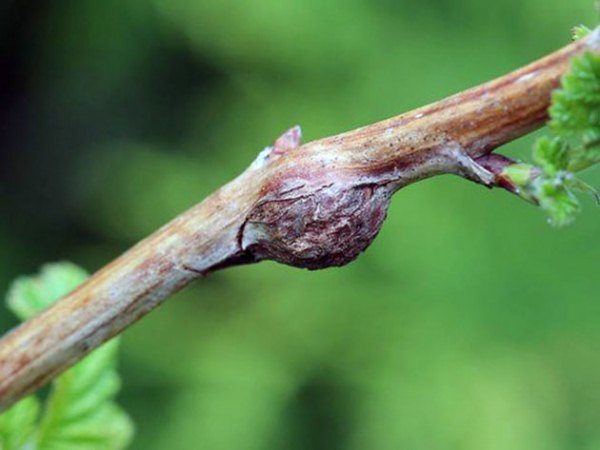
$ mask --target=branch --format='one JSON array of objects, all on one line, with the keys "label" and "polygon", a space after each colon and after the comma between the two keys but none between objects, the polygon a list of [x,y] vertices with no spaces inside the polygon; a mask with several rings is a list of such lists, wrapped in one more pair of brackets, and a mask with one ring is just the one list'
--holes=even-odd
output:
[{"label": "branch", "polygon": [[494,149],[543,125],[546,120],[551,93],[567,70],[571,57],[600,48],[600,30],[530,65],[496,80],[411,112],[355,130],[300,146],[300,128],[293,128],[262,152],[246,171],[193,208],[178,217],[93,275],[87,282],[43,312],[0,339],[0,411],[41,386],[107,340],[116,335],[194,279],[221,268],[269,259],[298,267],[313,269],[344,265],[358,256],[374,239],[383,223],[392,194],[407,184],[439,174],[456,174],[486,186],[517,189],[499,174],[511,160],[491,153]]}]

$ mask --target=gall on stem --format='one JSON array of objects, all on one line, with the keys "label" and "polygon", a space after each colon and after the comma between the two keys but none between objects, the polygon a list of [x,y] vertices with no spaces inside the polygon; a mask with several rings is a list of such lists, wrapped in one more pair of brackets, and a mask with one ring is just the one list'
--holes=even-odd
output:
[{"label": "gall on stem", "polygon": [[545,124],[551,94],[569,68],[571,58],[589,51],[599,51],[600,31],[596,30],[588,36],[515,72],[422,108],[362,128],[301,145],[299,128],[293,128],[263,152],[245,172],[198,204],[173,220],[91,276],[85,283],[41,313],[8,333],[0,341],[0,411],[49,381],[107,340],[118,334],[196,278],[229,266],[269,259],[302,268],[315,269],[343,265],[353,260],[373,241],[383,223],[392,194],[408,184],[436,175],[455,174],[489,187],[502,187],[514,192],[516,187],[501,175],[510,160],[491,154],[496,148]]}]

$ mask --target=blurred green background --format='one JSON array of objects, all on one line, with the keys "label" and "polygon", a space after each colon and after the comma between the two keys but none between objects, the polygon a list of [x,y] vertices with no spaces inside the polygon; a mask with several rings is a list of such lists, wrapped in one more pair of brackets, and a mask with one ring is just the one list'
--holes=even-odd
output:
[{"label": "blurred green background", "polygon": [[[542,213],[503,192],[491,192],[449,175],[413,185],[397,193],[381,235],[362,257],[348,267],[313,273],[270,263],[227,270],[195,283],[125,333],[121,361],[124,384],[120,400],[138,424],[134,449],[328,449],[432,449],[499,450],[600,449],[600,300],[597,292],[600,213],[589,200],[575,225],[559,231],[546,226]],[[289,126],[300,123],[307,141],[392,116],[505,73],[569,42],[571,25],[597,22],[591,0],[580,0],[126,0],[1,1],[0,16],[0,290],[16,275],[35,272],[45,262],[66,259],[93,271],[243,170],[263,147]],[[532,137],[513,143],[506,152],[528,158]],[[6,330],[17,322],[2,306],[0,328]],[[586,176],[599,187],[600,170]]]}]

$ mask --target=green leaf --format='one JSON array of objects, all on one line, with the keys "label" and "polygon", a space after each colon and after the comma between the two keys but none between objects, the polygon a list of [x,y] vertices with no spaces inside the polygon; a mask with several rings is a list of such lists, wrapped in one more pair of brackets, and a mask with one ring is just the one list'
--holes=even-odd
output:
[{"label": "green leaf", "polygon": [[133,425],[129,418],[112,400],[120,389],[120,381],[114,365],[118,348],[118,340],[114,339],[96,350],[82,361],[55,380],[41,424],[38,438],[39,448],[44,450],[95,449],[117,450],[125,448],[130,442],[133,432]]},{"label": "green leaf", "polygon": [[525,187],[529,185],[536,176],[536,169],[534,165],[521,163],[517,163],[506,166],[502,171],[501,175],[509,180],[513,184],[519,187]]},{"label": "green leaf", "polygon": [[35,430],[36,421],[39,413],[39,401],[33,396],[24,399],[14,405],[0,416],[0,450],[16,450],[26,448],[33,440],[33,434]]},{"label": "green leaf", "polygon": [[23,321],[28,319],[36,315],[57,299],[73,290],[87,278],[87,274],[84,270],[73,264],[69,263],[57,263],[42,266],[40,277],[22,277],[14,281],[8,293],[7,300],[8,305],[12,312]]},{"label": "green leaf", "polygon": [[[554,92],[551,106],[549,110],[550,118],[549,126],[553,137],[542,137],[536,141],[533,151],[533,158],[537,167],[521,163],[509,165],[503,169],[502,175],[518,188],[516,192],[523,198],[539,205],[548,215],[550,224],[561,227],[570,224],[581,208],[574,191],[590,194],[600,202],[600,196],[594,188],[576,177],[575,173],[600,162],[600,56],[589,53],[573,59],[571,68],[562,79],[561,88]],[[580,38],[590,31],[582,27],[575,29],[575,35]]]},{"label": "green leaf", "polygon": [[[97,349],[54,381],[31,447],[40,450],[119,450],[128,446],[133,435],[133,425],[126,413],[113,401],[120,388],[120,381],[116,368],[119,339],[113,339]],[[12,311],[23,320],[32,317],[56,300],[76,288],[87,276],[83,270],[73,264],[61,263],[44,266],[39,277],[24,277],[17,280],[10,289],[7,301]],[[20,406],[23,401],[15,405]]]},{"label": "green leaf", "polygon": [[568,148],[569,170],[577,172],[599,162],[600,162],[600,56],[590,53],[573,59],[572,68],[562,79],[562,87],[554,93],[552,105],[550,111],[551,120],[549,126],[554,133]]},{"label": "green leaf", "polygon": [[585,37],[586,36],[592,31],[591,29],[583,25],[578,25],[580,26],[575,26],[572,31],[572,34],[573,40],[578,40]]},{"label": "green leaf", "polygon": [[559,179],[542,179],[537,180],[537,192],[535,196],[541,206],[547,213],[549,217],[548,221],[552,225],[558,227],[563,227],[570,224],[574,221],[576,215],[580,210],[580,205],[577,199],[564,183],[561,183]]},{"label": "green leaf", "polygon": [[547,137],[543,137],[538,139],[534,147],[533,159],[539,165],[546,174],[552,176],[563,170],[567,170],[569,163],[569,154],[566,146],[557,139],[551,139]]}]

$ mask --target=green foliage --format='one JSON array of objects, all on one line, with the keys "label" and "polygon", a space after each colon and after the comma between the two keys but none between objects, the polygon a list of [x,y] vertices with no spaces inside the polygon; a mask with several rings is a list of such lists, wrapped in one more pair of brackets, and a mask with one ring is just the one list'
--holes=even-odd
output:
[{"label": "green foliage", "polygon": [[565,158],[569,160],[568,170],[576,172],[600,162],[600,56],[588,53],[573,60],[571,71],[563,77],[561,89],[555,92],[550,110],[551,121],[549,125],[554,134],[565,144]]},{"label": "green foliage", "polygon": [[579,25],[575,27],[574,27],[572,31],[573,38],[574,40],[578,40],[588,35],[591,31],[591,29],[583,25]]},{"label": "green foliage", "polygon": [[533,159],[547,175],[555,175],[561,171],[568,169],[569,163],[569,156],[567,148],[559,139],[551,139],[547,137],[542,137],[535,144],[533,152]]},{"label": "green foliage", "polygon": [[[120,389],[120,380],[115,368],[118,348],[118,339],[113,339],[93,352],[80,362],[53,381],[51,391],[44,407],[42,416],[38,419],[39,404],[35,397],[26,398],[15,405],[0,417],[0,449],[75,450],[116,450],[125,448],[130,443],[133,433],[132,422],[123,410],[112,401]],[[73,264],[64,263],[44,266],[40,276],[19,278],[9,290],[7,302],[11,310],[22,320],[29,319],[84,281],[87,276],[83,270]]]},{"label": "green foliage", "polygon": [[47,307],[57,299],[75,288],[87,278],[87,274],[84,270],[73,264],[65,263],[59,264],[50,264],[42,267],[40,276],[34,277],[21,277],[14,281],[7,295],[7,303],[12,312],[22,321],[28,320]]},{"label": "green foliage", "polygon": [[[562,78],[562,87],[554,93],[549,113],[550,117],[549,127],[553,136],[539,138],[534,146],[533,159],[537,166],[518,164],[505,169],[504,174],[516,185],[520,187],[520,194],[528,200],[538,204],[547,212],[551,224],[561,227],[570,224],[580,209],[580,203],[575,194],[576,191],[591,194],[598,198],[596,190],[573,175],[600,162],[600,56],[588,53],[573,60],[571,70]],[[587,29],[580,27],[575,32],[576,37],[582,37]]]},{"label": "green foliage", "polygon": [[16,450],[30,448],[35,448],[33,445],[33,437],[35,430],[40,407],[37,398],[32,396],[24,399],[14,405],[8,410],[0,416],[0,449],[5,450]]},{"label": "green foliage", "polygon": [[[397,194],[379,238],[357,262],[342,270],[307,272],[268,263],[225,271],[192,286],[128,331],[122,355],[123,394],[135,415],[137,432],[131,450],[302,450],[335,449],[588,450],[600,448],[599,346],[597,264],[600,245],[593,237],[600,226],[600,214],[585,214],[575,228],[559,235],[507,194],[490,194],[455,177],[437,177]],[[35,257],[52,258],[60,247],[91,267],[103,264],[171,216],[194,204],[243,169],[275,131],[300,121],[310,140],[406,111],[505,72],[563,45],[564,30],[581,21],[594,23],[592,0],[459,0],[431,2],[407,0],[353,1],[296,0],[273,2],[287,21],[278,21],[264,4],[245,6],[248,1],[130,0],[57,0],[34,9],[29,2],[2,2],[6,10],[39,11],[35,22],[25,14],[4,23],[29,29],[33,22],[40,33],[17,32],[5,45],[32,50],[20,75],[30,101],[22,103],[31,134],[16,126],[15,143],[23,142],[20,175],[29,200],[54,198],[39,205],[54,221],[34,220],[20,228],[21,195],[2,204],[0,223],[0,284],[4,285]],[[532,146],[521,141],[507,145],[508,154],[521,154]],[[587,172],[588,180],[600,184],[600,169]],[[34,159],[44,162],[43,172],[27,165]],[[18,185],[0,191],[1,199],[18,190]],[[4,332],[10,326],[5,310],[0,315]],[[56,181],[68,198],[50,188]],[[178,14],[164,14],[171,4]],[[51,229],[52,239],[38,239]],[[227,5],[225,16],[214,11]]]}]

